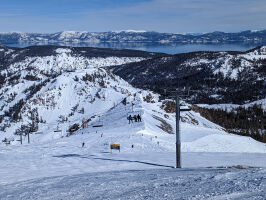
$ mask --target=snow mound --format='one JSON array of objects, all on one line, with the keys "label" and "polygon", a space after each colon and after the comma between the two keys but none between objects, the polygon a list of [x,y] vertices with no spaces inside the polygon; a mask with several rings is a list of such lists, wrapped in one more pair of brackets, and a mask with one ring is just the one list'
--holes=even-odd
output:
[{"label": "snow mound", "polygon": [[69,53],[73,52],[69,49],[59,48],[54,51],[59,54],[62,53]]}]

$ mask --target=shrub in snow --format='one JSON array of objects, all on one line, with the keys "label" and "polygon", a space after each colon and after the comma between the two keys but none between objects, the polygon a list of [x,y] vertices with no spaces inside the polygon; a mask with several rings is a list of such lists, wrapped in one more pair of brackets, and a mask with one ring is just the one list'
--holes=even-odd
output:
[{"label": "shrub in snow", "polygon": [[79,125],[80,124],[76,123],[71,126],[70,127],[68,130],[68,131],[70,134],[68,134],[68,136],[72,134],[74,132],[78,130],[79,129]]},{"label": "shrub in snow", "polygon": [[147,96],[146,94],[146,97],[143,97],[143,100],[149,103],[155,103],[154,99],[153,101],[153,97],[150,92]]},{"label": "shrub in snow", "polygon": [[165,112],[170,113],[174,113],[176,109],[176,107],[175,109],[176,105],[175,102],[171,101],[166,100],[168,101],[163,101],[162,103],[161,110],[162,108]]}]

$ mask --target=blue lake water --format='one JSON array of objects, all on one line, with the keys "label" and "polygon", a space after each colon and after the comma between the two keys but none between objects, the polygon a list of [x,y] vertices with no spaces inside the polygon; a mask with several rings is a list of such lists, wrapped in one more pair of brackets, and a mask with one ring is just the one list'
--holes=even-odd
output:
[{"label": "blue lake water", "polygon": [[129,49],[133,49],[154,52],[159,52],[171,54],[184,53],[198,51],[246,51],[250,49],[251,49],[263,44],[242,44],[244,43],[236,44],[173,44],[145,43],[91,43],[93,44],[87,43],[46,43],[38,44],[20,43],[18,44],[7,44],[7,46],[16,47],[21,47],[19,48],[35,45],[55,45],[64,46],[87,47],[93,47],[108,48]]}]

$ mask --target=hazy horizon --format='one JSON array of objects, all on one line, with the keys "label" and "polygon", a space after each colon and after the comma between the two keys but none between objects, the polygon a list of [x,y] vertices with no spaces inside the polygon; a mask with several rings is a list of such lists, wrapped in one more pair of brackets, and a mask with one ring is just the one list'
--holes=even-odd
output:
[{"label": "hazy horizon", "polygon": [[256,30],[249,29],[245,29],[238,31],[227,32],[225,31],[220,30],[216,30],[209,32],[173,32],[153,31],[155,30],[135,30],[131,29],[123,30],[117,30],[99,31],[91,31],[83,30],[79,31],[75,30],[62,30],[54,32],[27,32],[16,30],[18,31],[14,31],[0,32],[0,34],[11,33],[23,33],[28,34],[26,33],[33,34],[51,34],[63,32],[82,32],[95,33],[112,32],[131,32],[129,31],[136,32],[152,32],[163,33],[180,34],[204,34],[217,32],[230,33],[236,33],[248,31],[265,31],[266,29],[266,28],[262,29]]}]

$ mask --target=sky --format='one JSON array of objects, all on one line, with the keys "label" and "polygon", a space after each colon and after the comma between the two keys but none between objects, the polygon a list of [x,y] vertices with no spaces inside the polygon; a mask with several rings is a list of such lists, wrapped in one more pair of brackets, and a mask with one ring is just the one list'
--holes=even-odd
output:
[{"label": "sky", "polygon": [[14,31],[27,32],[50,33],[67,30],[96,32],[126,30],[142,30],[163,32],[180,33],[190,32],[199,33],[216,31],[235,32],[246,30],[261,30],[266,29],[266,0],[0,0],[0,32],[9,32]]}]

